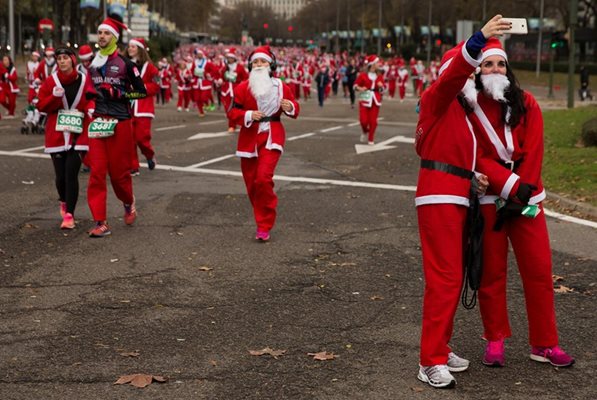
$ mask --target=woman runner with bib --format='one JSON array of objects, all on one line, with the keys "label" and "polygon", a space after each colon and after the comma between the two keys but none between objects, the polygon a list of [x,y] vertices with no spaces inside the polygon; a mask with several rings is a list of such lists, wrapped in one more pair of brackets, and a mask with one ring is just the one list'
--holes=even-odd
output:
[{"label": "woman runner with bib", "polygon": [[86,75],[77,71],[75,54],[71,49],[61,48],[56,51],[58,70],[51,75],[43,82],[38,95],[39,100],[38,105],[39,110],[47,113],[47,121],[45,133],[45,152],[51,155],[56,177],[56,185],[60,202],[60,212],[63,219],[60,229],[71,229],[75,227],[74,213],[78,197],[79,190],[78,175],[82,160],[89,148],[88,144],[87,129],[90,119],[90,115],[95,107],[95,89]]}]

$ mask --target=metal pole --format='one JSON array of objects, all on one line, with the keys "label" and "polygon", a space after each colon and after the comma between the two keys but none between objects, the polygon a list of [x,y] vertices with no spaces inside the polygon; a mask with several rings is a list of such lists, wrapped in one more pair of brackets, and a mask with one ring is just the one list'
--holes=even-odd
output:
[{"label": "metal pole", "polygon": [[[128,0],[127,3],[127,25],[129,29],[131,29],[131,25],[132,9],[132,0]],[[127,37],[127,41],[130,41],[131,37],[132,39],[132,34],[127,31],[126,33]]]},{"label": "metal pole", "polygon": [[554,50],[550,45],[550,54],[549,75],[549,87],[548,98],[552,99],[553,98],[554,98],[553,88],[553,84],[554,64]]},{"label": "metal pole", "polygon": [[544,0],[540,0],[540,9],[539,28],[537,48],[536,72],[536,77],[540,76],[541,57],[542,45],[542,33],[543,27],[544,5]]},{"label": "metal pole", "polygon": [[351,48],[350,21],[350,13],[351,15],[350,8],[350,0],[347,0],[346,2],[347,8],[346,6],[347,18],[347,36],[348,34],[347,47],[347,48],[349,52]]},{"label": "metal pole", "polygon": [[361,16],[361,53],[364,53],[365,46],[364,39],[365,41],[364,34],[364,26],[365,4],[365,0],[363,0],[363,8]]},{"label": "metal pole", "polygon": [[14,14],[14,0],[9,0],[9,42],[11,47],[10,48],[10,56],[13,61],[15,58],[15,49],[16,45],[15,40]]},{"label": "metal pole", "polygon": [[432,34],[431,30],[432,12],[432,0],[429,0],[429,5],[428,26],[428,31],[427,52],[427,64],[431,63],[430,62],[431,56],[431,48]]},{"label": "metal pole", "polygon": [[107,1],[109,0],[104,0],[103,3],[103,13],[104,15],[103,16],[105,20],[107,17]]},{"label": "metal pole", "polygon": [[400,44],[403,45],[405,41],[405,34],[404,27],[405,17],[404,4],[404,0],[401,0],[401,27],[400,40]]},{"label": "metal pole", "polygon": [[485,22],[486,20],[486,0],[483,0],[482,13],[482,21]]},{"label": "metal pole", "polygon": [[336,27],[335,46],[335,53],[339,53],[339,30],[340,10],[340,1],[336,0]]},{"label": "metal pole", "polygon": [[378,0],[378,31],[377,50],[377,54],[381,56],[381,42],[382,38],[381,37],[382,33],[381,29],[382,21],[382,0]]},{"label": "metal pole", "polygon": [[577,25],[578,13],[578,0],[570,0],[570,11],[569,9],[570,17],[570,22],[569,27],[570,31],[569,38],[569,56],[568,83],[568,97],[567,108],[574,108],[574,83],[575,61],[575,30]]}]

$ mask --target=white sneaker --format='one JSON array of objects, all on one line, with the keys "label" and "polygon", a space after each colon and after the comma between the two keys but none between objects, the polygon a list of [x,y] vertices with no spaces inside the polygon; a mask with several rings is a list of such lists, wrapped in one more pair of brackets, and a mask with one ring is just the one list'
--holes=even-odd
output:
[{"label": "white sneaker", "polygon": [[177,112],[181,112],[182,111],[182,107],[177,107]]},{"label": "white sneaker", "polygon": [[458,356],[455,353],[451,352],[448,355],[448,359],[447,363],[448,369],[451,372],[462,372],[468,369],[469,365],[469,360],[464,359]]},{"label": "white sneaker", "polygon": [[187,113],[191,111],[189,110],[191,109],[187,108],[185,110]]},{"label": "white sneaker", "polygon": [[368,139],[368,135],[366,134],[361,134],[360,138],[360,142],[363,143],[367,143]]},{"label": "white sneaker", "polygon": [[423,382],[427,383],[431,386],[437,388],[453,388],[456,384],[456,380],[451,374],[449,370],[447,365],[436,365],[427,367],[420,366],[418,375],[418,379]]},{"label": "white sneaker", "polygon": [[374,145],[375,144],[374,141],[370,141],[369,140],[368,145]]}]

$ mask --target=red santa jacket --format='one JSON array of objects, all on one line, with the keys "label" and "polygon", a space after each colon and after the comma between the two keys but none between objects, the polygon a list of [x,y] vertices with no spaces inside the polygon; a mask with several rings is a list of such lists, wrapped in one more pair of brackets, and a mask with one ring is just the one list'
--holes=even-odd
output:
[{"label": "red santa jacket", "polygon": [[192,89],[193,77],[191,69],[188,67],[184,69],[178,68],[177,67],[175,77],[178,86],[178,90],[187,91]]},{"label": "red santa jacket", "polygon": [[29,88],[34,89],[35,72],[39,66],[40,62],[38,61],[35,62],[31,60],[27,62],[27,71],[26,80],[28,84]]},{"label": "red santa jacket", "polygon": [[[358,103],[366,107],[370,107],[374,104],[377,106],[381,106],[382,100],[382,93],[385,88],[384,77],[380,74],[376,74],[375,82],[369,77],[369,73],[365,72],[361,72],[358,76],[354,84],[355,88],[357,86],[364,87],[368,89],[373,91],[373,96],[367,101],[361,99]],[[379,84],[381,84],[381,89],[379,85]]]},{"label": "red santa jacket", "polygon": [[529,204],[537,204],[544,200],[546,196],[541,177],[543,153],[543,121],[541,111],[535,99],[530,93],[524,92],[524,104],[527,112],[518,125],[513,129],[503,121],[501,104],[494,100],[482,94],[478,95],[478,105],[470,118],[479,144],[479,154],[477,162],[477,170],[488,176],[490,184],[486,195],[479,199],[482,204],[491,204],[499,197],[506,199],[516,193],[521,182],[534,185],[538,188],[530,199]]},{"label": "red santa jacket", "polygon": [[401,86],[406,86],[407,84],[409,75],[408,70],[406,67],[403,66],[399,68],[397,73],[398,77],[398,85]]},{"label": "red santa jacket", "polygon": [[205,58],[193,60],[192,71],[194,78],[192,86],[193,89],[208,90],[212,90],[212,81],[218,78],[218,73],[217,69],[213,63],[204,57]]},{"label": "red santa jacket", "polygon": [[[457,96],[461,91],[466,81],[480,63],[480,57],[477,61],[471,57],[466,50],[465,45],[454,57],[451,62],[438,79],[421,97],[419,119],[417,126],[415,148],[421,159],[442,162],[470,171],[475,171],[476,153],[476,140],[469,120],[464,109],[458,101]],[[415,203],[418,206],[430,204],[443,204],[447,203],[468,206],[471,180],[435,169],[421,168],[419,172]]]},{"label": "red santa jacket", "polygon": [[6,93],[16,93],[21,92],[17,84],[17,73],[16,69],[13,64],[9,69],[5,69],[5,72],[3,72],[2,80],[3,84],[3,88]]},{"label": "red santa jacket", "polygon": [[250,91],[248,80],[241,83],[234,89],[234,104],[229,113],[230,120],[241,126],[238,141],[236,155],[240,157],[250,158],[257,157],[257,150],[256,146],[258,134],[268,134],[268,139],[265,147],[270,150],[276,149],[283,153],[283,148],[285,141],[285,131],[280,119],[282,112],[292,118],[297,118],[300,111],[299,105],[295,100],[294,96],[288,85],[287,85],[277,78],[272,78],[278,92],[278,99],[284,99],[292,101],[293,109],[289,112],[284,112],[278,105],[278,109],[270,115],[274,120],[267,122],[259,122],[251,120],[252,111],[258,110],[257,101]]},{"label": "red santa jacket", "polygon": [[222,80],[221,93],[224,96],[228,96],[233,97],[234,92],[234,88],[244,81],[248,80],[249,76],[247,71],[244,66],[237,62],[235,66],[234,71],[230,71],[228,65],[224,65],[221,69],[219,73],[220,79]]},{"label": "red santa jacket", "polygon": [[95,107],[95,102],[92,96],[95,92],[92,82],[87,75],[78,72],[81,80],[76,96],[70,107],[67,102],[66,96],[57,97],[52,94],[55,87],[63,87],[56,73],[53,73],[49,78],[45,80],[40,89],[38,95],[39,101],[37,106],[40,111],[47,113],[47,119],[45,131],[45,153],[51,153],[67,151],[72,147],[75,136],[66,131],[56,131],[56,126],[58,111],[64,109],[77,110],[84,113],[83,131],[78,137],[75,144],[75,150],[85,151],[89,151],[89,145],[87,131],[90,120],[89,114]]},{"label": "red santa jacket", "polygon": [[166,89],[171,87],[171,81],[174,74],[172,69],[170,65],[168,63],[167,65],[159,69],[160,87],[161,88]]},{"label": "red santa jacket", "polygon": [[40,81],[42,82],[45,80],[57,70],[57,64],[55,61],[52,67],[49,67],[46,62],[45,58],[39,63],[38,67],[34,73],[34,75],[35,79]]},{"label": "red santa jacket", "polygon": [[159,92],[160,87],[158,83],[158,70],[152,63],[148,61],[141,67],[141,77],[145,85],[147,96],[144,98],[133,101],[133,117],[142,117],[155,118],[154,96]]}]

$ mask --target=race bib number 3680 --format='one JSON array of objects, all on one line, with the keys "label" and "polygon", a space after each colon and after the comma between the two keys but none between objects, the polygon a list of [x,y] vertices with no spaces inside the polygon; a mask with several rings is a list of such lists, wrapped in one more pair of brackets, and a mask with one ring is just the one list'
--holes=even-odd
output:
[{"label": "race bib number 3680", "polygon": [[111,119],[97,118],[93,120],[89,126],[88,133],[88,138],[103,138],[108,137],[114,135],[115,128],[118,122],[118,119]]},{"label": "race bib number 3680", "polygon": [[67,131],[73,133],[80,134],[83,130],[83,125],[84,113],[80,112],[76,110],[59,110],[56,122],[56,131]]}]

